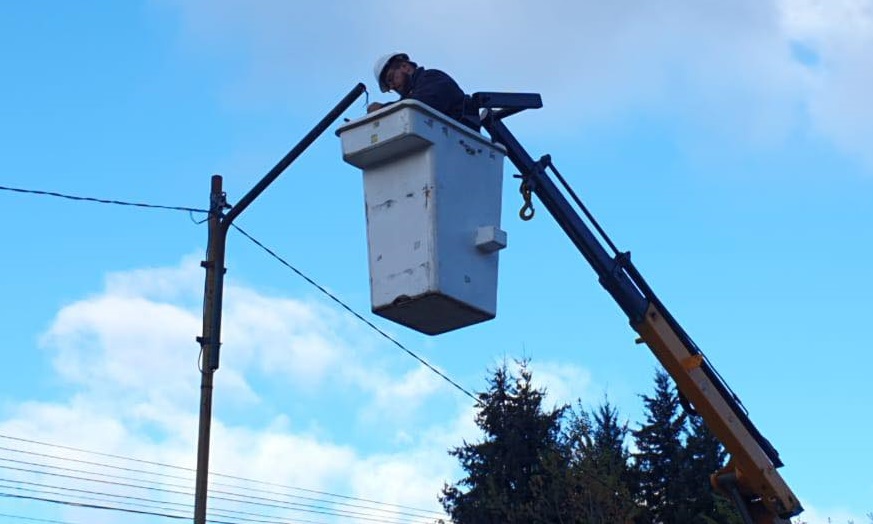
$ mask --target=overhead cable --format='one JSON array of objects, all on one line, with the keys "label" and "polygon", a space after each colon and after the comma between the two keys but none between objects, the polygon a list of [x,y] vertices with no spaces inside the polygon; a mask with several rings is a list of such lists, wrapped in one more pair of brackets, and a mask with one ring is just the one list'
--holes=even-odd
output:
[{"label": "overhead cable", "polygon": [[[461,386],[442,372],[382,330],[328,291],[323,287],[297,269],[273,251],[247,233],[235,224],[231,223],[232,226],[251,241],[334,301],[372,329],[460,391],[469,397],[478,405],[480,401],[476,396]],[[182,211],[204,213],[208,214],[209,210],[187,207],[158,205],[78,196],[49,191],[31,190],[4,186],[0,186],[0,190],[57,197],[79,201],[86,201],[110,204]]]},{"label": "overhead cable", "polygon": [[[275,488],[313,494],[338,499],[371,504],[371,506],[358,505],[341,502],[303,497],[292,494],[247,487],[245,489],[276,495],[305,499],[320,502],[395,513],[401,513],[397,510],[407,510],[425,514],[413,516],[439,518],[445,516],[431,510],[329,492],[263,481],[215,472],[210,472],[210,476]],[[0,440],[31,444],[56,449],[88,454],[186,472],[195,473],[196,469],[159,462],[151,461],[64,445],[49,443],[10,435],[0,434]],[[159,477],[187,481],[191,481],[191,476],[187,477],[109,464],[53,455],[27,450],[17,450],[13,448],[0,447],[3,450],[35,456],[102,467],[134,473],[142,473]],[[211,485],[231,488],[244,488],[242,486],[212,481]],[[82,472],[112,477],[112,475],[76,470]],[[123,480],[134,480],[127,477],[117,477]],[[373,506],[381,506],[392,509],[383,509]],[[151,483],[162,484],[155,481],[146,481]]]},{"label": "overhead cable", "polygon": [[345,303],[309,277],[293,266],[272,250],[250,235],[241,228],[235,224],[231,224],[235,229],[252,242],[289,269],[313,286],[365,324],[432,371],[444,380],[472,399],[478,404],[480,401],[478,398],[421,357],[409,349],[368,320]]},{"label": "overhead cable", "polygon": [[[235,485],[211,481],[212,487],[245,489],[246,493],[242,494],[231,491],[213,491],[233,496],[250,497],[252,492],[311,502],[342,507],[336,508],[344,511],[346,507],[386,513],[395,516],[422,518],[440,518],[444,516],[435,512],[411,508],[407,510],[400,506],[373,501],[369,504],[377,504],[386,507],[341,502],[294,494]],[[151,484],[151,486],[115,483],[113,484],[146,489],[159,488],[176,488],[187,490],[190,486],[172,483],[149,480],[101,472],[14,459],[0,456],[0,463],[4,462],[42,468],[50,471],[36,471],[24,468],[18,469],[0,465],[0,469],[11,469],[28,473],[45,473],[53,476],[53,470],[99,477],[97,481],[90,477],[72,476],[78,480],[98,482],[104,478]],[[5,451],[59,461],[78,463],[105,468],[121,470],[134,473],[166,477],[179,480],[190,481],[190,477],[164,474],[100,463],[4,447],[0,447],[0,451]],[[262,499],[281,503],[284,501],[268,498]],[[190,495],[190,492],[173,492]],[[341,496],[330,494],[334,497]]]},{"label": "overhead cable", "polygon": [[18,515],[14,515],[10,514],[0,513],[0,517],[5,518],[9,518],[19,520],[49,524],[75,524],[72,522],[49,519],[29,517]]},{"label": "overhead cable", "polygon": [[[178,516],[161,513],[136,510],[92,504],[66,501],[30,496],[13,494],[4,492],[0,492],[0,497],[49,502],[63,505],[86,508],[112,510],[129,513],[156,516],[183,520],[191,518],[188,516]],[[230,522],[221,524],[235,524]],[[213,522],[220,522],[218,521],[210,521]]]},{"label": "overhead cable", "polygon": [[[393,524],[409,524],[409,520],[400,521],[381,515],[376,515],[366,512],[338,509],[319,505],[290,502],[212,489],[209,499],[262,507],[282,509],[290,511],[343,517],[356,518],[372,522],[379,522]],[[116,487],[139,489],[170,495],[180,495],[190,499],[194,494],[191,490],[184,491],[127,483],[116,482],[57,473],[49,473],[42,471],[0,465],[0,469],[5,469],[25,473],[47,475],[68,480],[88,482]],[[156,502],[155,500],[137,496],[115,494],[21,480],[13,480],[19,484],[97,495],[114,497],[138,501],[135,505],[142,505],[142,502]],[[174,502],[164,502],[160,504],[188,507],[190,505]],[[13,482],[12,479],[0,479],[0,481]]]},{"label": "overhead cable", "polygon": [[204,209],[188,207],[160,205],[136,202],[116,200],[104,199],[92,197],[85,197],[73,195],[50,191],[34,190],[10,187],[6,186],[0,186],[0,190],[21,193],[56,197],[70,200],[91,202],[116,205],[156,209],[160,209],[201,213],[208,213],[208,210]]}]

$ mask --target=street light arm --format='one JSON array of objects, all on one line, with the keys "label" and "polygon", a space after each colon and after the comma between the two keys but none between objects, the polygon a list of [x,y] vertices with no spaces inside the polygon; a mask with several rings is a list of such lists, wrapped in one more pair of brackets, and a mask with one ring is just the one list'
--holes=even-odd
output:
[{"label": "street light arm", "polygon": [[367,89],[359,82],[312,130],[225,215],[221,214],[225,204],[225,197],[222,188],[222,179],[219,175],[213,176],[211,184],[209,230],[208,234],[207,259],[203,263],[206,273],[203,315],[203,335],[198,338],[202,349],[201,372],[201,390],[197,464],[195,488],[194,524],[205,524],[207,511],[209,454],[212,411],[213,374],[218,369],[221,331],[225,252],[227,233],[234,219],[239,215],[306,149]]},{"label": "street light arm", "polygon": [[283,158],[235,205],[231,208],[222,220],[223,229],[228,230],[234,219],[239,215],[306,149],[367,89],[363,83],[358,83],[305,137]]}]

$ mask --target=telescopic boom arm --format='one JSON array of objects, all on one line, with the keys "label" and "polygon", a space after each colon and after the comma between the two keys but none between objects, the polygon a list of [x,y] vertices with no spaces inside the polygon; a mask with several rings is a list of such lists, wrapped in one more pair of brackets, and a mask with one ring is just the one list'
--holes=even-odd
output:
[{"label": "telescopic boom arm", "polygon": [[[503,123],[503,119],[525,109],[542,107],[540,94],[496,93],[477,93],[472,96],[472,108],[481,112],[482,125],[494,141],[504,146],[510,160],[520,172],[522,191],[535,194],[595,271],[601,284],[610,294],[628,317],[632,328],[640,335],[637,342],[646,344],[675,381],[681,398],[702,416],[708,428],[722,443],[731,457],[726,466],[712,475],[713,486],[730,497],[736,504],[745,521],[750,524],[768,524],[785,523],[803,510],[800,503],[776,469],[783,465],[776,450],[761,434],[749,418],[747,411],[697,346],[660,301],[631,261],[629,252],[619,252],[582,203],[557,171],[548,154],[535,162]],[[608,251],[553,181],[547,170],[552,172],[609,247]],[[532,216],[532,209],[527,201],[528,217]]]}]

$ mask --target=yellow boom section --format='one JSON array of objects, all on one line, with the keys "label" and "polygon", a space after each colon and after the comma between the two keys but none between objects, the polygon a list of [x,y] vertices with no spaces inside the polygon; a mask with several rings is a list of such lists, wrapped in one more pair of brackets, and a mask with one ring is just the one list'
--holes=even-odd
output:
[{"label": "yellow boom section", "polygon": [[787,519],[800,513],[803,508],[754,437],[736,415],[702,366],[707,365],[701,353],[694,353],[686,346],[655,305],[650,304],[642,321],[634,327],[676,383],[679,391],[703,418],[708,428],[724,446],[731,457],[727,467],[713,475],[713,484],[720,490],[729,491],[726,487],[735,482],[736,493],[725,493],[735,498],[740,497],[753,521],[760,524],[786,523]]}]

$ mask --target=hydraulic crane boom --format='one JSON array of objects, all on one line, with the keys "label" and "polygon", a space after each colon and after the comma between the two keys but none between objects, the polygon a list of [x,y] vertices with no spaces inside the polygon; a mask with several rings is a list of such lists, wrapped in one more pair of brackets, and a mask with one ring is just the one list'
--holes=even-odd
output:
[{"label": "hydraulic crane boom", "polygon": [[[548,154],[535,162],[503,123],[504,118],[525,109],[543,107],[539,94],[493,93],[477,93],[472,96],[471,110],[483,110],[481,116],[482,125],[494,141],[506,147],[507,156],[519,171],[526,202],[522,212],[524,219],[533,215],[529,199],[531,192],[536,195],[595,271],[601,283],[628,317],[632,328],[640,335],[638,341],[647,345],[674,380],[681,397],[701,415],[710,431],[718,438],[730,455],[727,466],[712,475],[712,485],[733,499],[746,522],[750,524],[766,524],[785,523],[803,510],[800,503],[776,469],[783,465],[776,450],[758,431],[739,400],[710,364],[706,357],[660,301],[631,261],[629,252],[619,252],[555,168]],[[551,178],[548,171],[552,172],[609,247],[609,252]]]}]

